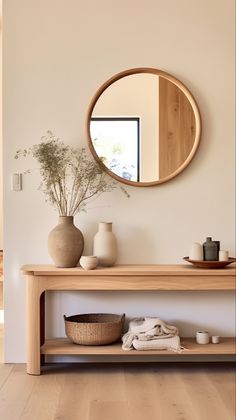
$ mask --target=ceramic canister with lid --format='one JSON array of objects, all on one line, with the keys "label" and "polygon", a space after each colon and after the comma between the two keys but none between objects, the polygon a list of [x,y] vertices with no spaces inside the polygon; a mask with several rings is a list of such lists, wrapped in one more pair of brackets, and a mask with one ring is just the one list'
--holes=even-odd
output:
[{"label": "ceramic canister with lid", "polygon": [[196,334],[196,342],[199,344],[208,344],[209,342],[209,333],[206,331],[198,331]]},{"label": "ceramic canister with lid", "polygon": [[191,247],[189,253],[189,259],[192,260],[199,261],[203,260],[203,246],[199,243],[195,242]]}]

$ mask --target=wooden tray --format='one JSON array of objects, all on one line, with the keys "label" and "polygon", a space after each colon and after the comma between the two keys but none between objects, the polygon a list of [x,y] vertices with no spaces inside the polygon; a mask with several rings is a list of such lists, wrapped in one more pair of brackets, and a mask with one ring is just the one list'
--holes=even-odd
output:
[{"label": "wooden tray", "polygon": [[205,268],[214,269],[223,268],[228,265],[234,262],[236,262],[236,258],[230,257],[229,257],[227,261],[198,261],[189,259],[189,257],[184,257],[183,259],[188,262],[200,268]]}]

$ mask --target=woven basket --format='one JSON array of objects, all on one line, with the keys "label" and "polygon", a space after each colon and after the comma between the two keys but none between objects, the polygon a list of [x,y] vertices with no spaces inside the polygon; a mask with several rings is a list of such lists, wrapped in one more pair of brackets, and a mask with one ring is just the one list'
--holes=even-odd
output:
[{"label": "woven basket", "polygon": [[65,326],[65,331],[68,338],[77,344],[84,345],[101,345],[110,344],[121,339],[122,331],[124,323],[125,318],[125,314],[121,315],[109,314],[87,314],[75,315],[67,317],[64,314]]}]

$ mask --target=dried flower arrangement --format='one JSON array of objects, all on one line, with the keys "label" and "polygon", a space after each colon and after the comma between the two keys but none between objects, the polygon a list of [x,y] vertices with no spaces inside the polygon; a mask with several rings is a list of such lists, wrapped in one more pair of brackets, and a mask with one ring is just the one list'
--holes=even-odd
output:
[{"label": "dried flower arrangement", "polygon": [[[22,156],[32,155],[40,165],[40,173],[42,177],[42,182],[39,189],[43,191],[47,197],[46,201],[48,201],[56,207],[60,216],[73,216],[80,211],[84,211],[88,200],[97,197],[104,192],[110,191],[116,187],[118,183],[110,179],[96,162],[88,156],[85,148],[77,148],[66,145],[50,131],[47,131],[46,136],[41,137],[41,142],[27,149],[17,151],[15,157],[17,159]],[[129,195],[123,187],[120,187],[125,194],[129,197]]]}]

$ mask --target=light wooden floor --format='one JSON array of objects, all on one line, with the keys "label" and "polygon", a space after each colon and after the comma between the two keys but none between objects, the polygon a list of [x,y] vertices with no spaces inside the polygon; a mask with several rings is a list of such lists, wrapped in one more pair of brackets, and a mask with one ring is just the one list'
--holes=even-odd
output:
[{"label": "light wooden floor", "polygon": [[30,376],[26,374],[24,365],[0,365],[0,418],[4,420],[110,420],[229,420],[235,420],[235,373],[232,365],[204,365],[196,364],[191,366],[185,364],[177,365],[173,363],[168,365],[164,364],[106,365],[66,365],[58,367],[56,365],[48,372],[40,376]]}]

